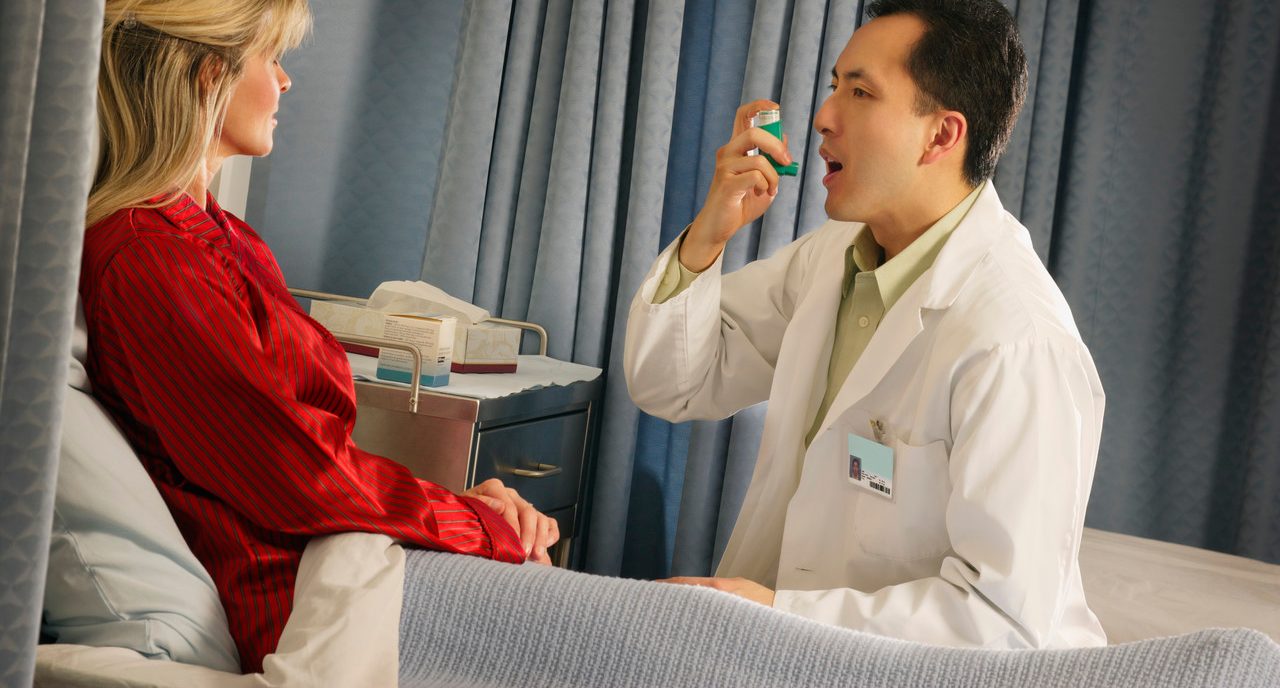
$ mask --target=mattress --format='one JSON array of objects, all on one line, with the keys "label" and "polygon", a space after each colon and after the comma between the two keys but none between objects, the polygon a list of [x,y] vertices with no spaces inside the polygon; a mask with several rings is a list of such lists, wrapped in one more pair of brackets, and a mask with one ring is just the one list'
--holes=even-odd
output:
[{"label": "mattress", "polygon": [[1237,556],[1197,548],[1086,528],[1079,557],[1085,591],[1090,607],[1099,618],[1111,644],[1184,633],[1198,629],[1216,627],[1247,627],[1262,631],[1280,643],[1280,566]]}]

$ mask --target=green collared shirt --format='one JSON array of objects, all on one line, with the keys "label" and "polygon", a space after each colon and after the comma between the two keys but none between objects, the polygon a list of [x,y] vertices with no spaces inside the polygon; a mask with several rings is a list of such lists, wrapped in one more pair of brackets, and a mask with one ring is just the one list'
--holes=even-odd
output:
[{"label": "green collared shirt", "polygon": [[843,283],[842,298],[837,315],[833,347],[829,365],[826,391],[805,440],[806,446],[812,441],[854,365],[863,353],[884,316],[919,277],[930,268],[946,241],[967,214],[982,189],[981,184],[958,204],[891,260],[883,262],[883,251],[876,243],[870,229],[864,229],[846,251],[846,276]]},{"label": "green collared shirt", "polygon": [[[824,397],[806,437],[806,446],[811,442],[853,366],[866,348],[884,316],[918,278],[930,268],[948,238],[968,213],[984,185],[979,185],[958,204],[891,260],[883,261],[883,249],[876,243],[871,231],[863,229],[845,253],[845,276],[842,286],[842,297],[838,308],[833,347]],[[677,254],[672,257],[653,297],[653,304],[661,304],[685,290],[699,274],[688,270],[679,262]]]}]

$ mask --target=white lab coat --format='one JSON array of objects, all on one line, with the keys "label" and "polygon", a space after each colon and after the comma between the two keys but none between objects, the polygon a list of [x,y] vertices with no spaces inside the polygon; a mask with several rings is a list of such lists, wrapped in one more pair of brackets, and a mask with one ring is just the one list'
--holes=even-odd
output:
[{"label": "white lab coat", "polygon": [[[661,253],[630,308],[624,366],[631,395],[642,410],[673,421],[723,418],[760,401],[770,401],[754,476],[717,575],[744,577],[778,589],[774,607],[827,623],[894,637],[945,645],[999,648],[1075,647],[1105,644],[1105,634],[1085,601],[1077,558],[1103,418],[1104,392],[1065,299],[1034,252],[1026,229],[1005,211],[989,182],[929,268],[888,311],[836,398],[807,452],[803,441],[824,395],[843,276],[845,249],[865,225],[832,221],[767,258],[722,277],[719,259],[685,291],[659,306],[651,302],[675,245]],[[871,420],[883,423],[885,442],[896,452],[893,501],[847,481],[848,433],[874,440]]]}]

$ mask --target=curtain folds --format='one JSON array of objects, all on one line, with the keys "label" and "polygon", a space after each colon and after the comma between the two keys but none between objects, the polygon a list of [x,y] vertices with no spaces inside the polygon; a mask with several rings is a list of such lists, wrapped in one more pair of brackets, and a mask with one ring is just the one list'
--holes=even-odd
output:
[{"label": "curtain folds", "polygon": [[47,562],[62,415],[87,196],[93,167],[90,153],[95,134],[94,103],[103,8],[69,0],[0,4],[0,266],[0,458],[0,570],[0,686],[29,686],[32,681]]},{"label": "curtain folds", "polygon": [[1090,345],[1109,399],[1088,523],[1093,526],[1280,562],[1280,451],[1277,358],[1280,354],[1280,333],[1275,326],[1280,297],[1277,196],[1277,129],[1280,119],[1280,6],[1266,0],[1147,2],[1089,3],[1082,14],[1077,86],[1070,97],[1063,168],[1052,235],[1051,269],[1072,305],[1083,336]]}]

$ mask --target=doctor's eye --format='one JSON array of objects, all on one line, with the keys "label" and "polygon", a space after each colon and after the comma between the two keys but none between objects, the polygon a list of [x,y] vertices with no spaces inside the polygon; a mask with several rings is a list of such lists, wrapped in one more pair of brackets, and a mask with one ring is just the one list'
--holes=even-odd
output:
[{"label": "doctor's eye", "polygon": [[835,91],[837,87],[835,83],[832,83],[828,85],[828,90],[832,92],[834,92]]},{"label": "doctor's eye", "polygon": [[852,90],[853,96],[860,98],[869,96],[869,94],[864,90],[858,87],[854,87]]}]

